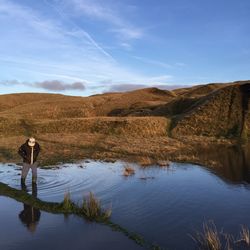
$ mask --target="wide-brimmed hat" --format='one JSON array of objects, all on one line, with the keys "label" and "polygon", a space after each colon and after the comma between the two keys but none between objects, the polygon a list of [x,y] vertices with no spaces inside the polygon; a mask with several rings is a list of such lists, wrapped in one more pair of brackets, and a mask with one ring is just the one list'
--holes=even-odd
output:
[{"label": "wide-brimmed hat", "polygon": [[30,139],[29,137],[28,144],[29,146],[33,147],[35,144],[35,138],[31,137]]}]

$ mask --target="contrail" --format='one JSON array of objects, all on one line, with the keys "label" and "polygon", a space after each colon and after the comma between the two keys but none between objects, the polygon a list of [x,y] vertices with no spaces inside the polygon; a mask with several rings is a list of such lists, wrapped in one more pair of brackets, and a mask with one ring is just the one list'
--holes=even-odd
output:
[{"label": "contrail", "polygon": [[69,22],[79,30],[81,30],[80,31],[84,37],[86,37],[92,45],[96,48],[103,54],[113,61],[114,62],[116,62],[116,60],[107,52],[92,38],[89,34],[78,25],[74,22],[67,16],[63,13],[62,12],[59,8],[54,5],[49,3],[47,0],[43,0],[45,4],[46,4],[54,9],[61,17]]}]

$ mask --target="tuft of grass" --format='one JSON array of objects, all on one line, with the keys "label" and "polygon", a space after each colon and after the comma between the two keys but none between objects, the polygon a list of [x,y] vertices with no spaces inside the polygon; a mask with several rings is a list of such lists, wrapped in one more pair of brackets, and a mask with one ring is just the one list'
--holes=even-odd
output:
[{"label": "tuft of grass", "polygon": [[127,177],[135,174],[135,170],[131,167],[128,165],[127,165],[124,167],[123,176]]},{"label": "tuft of grass", "polygon": [[139,159],[139,164],[142,166],[148,166],[153,164],[155,162],[148,156],[141,156]]},{"label": "tuft of grass", "polygon": [[235,239],[233,235],[225,233],[221,230],[219,233],[213,221],[209,221],[208,223],[204,223],[203,226],[203,231],[201,232],[197,232],[195,236],[191,236],[192,239],[196,242],[199,249],[204,250],[220,250],[224,249],[228,250],[239,249],[239,247],[245,245],[248,249],[250,246],[250,233],[249,229],[245,226],[241,227],[240,237],[236,240]]},{"label": "tuft of grass", "polygon": [[157,164],[158,166],[163,167],[169,167],[170,166],[170,162],[169,161],[159,160],[158,159]]},{"label": "tuft of grass", "polygon": [[244,242],[246,245],[250,247],[250,232],[248,228],[244,226],[242,226],[240,234],[240,241]]},{"label": "tuft of grass", "polygon": [[0,149],[0,158],[2,158],[7,159],[5,160],[13,159],[15,154],[15,150],[13,153],[13,149],[9,149],[1,146]]},{"label": "tuft of grass", "polygon": [[65,214],[77,214],[86,218],[92,221],[104,222],[108,220],[110,218],[111,214],[111,209],[106,210],[102,208],[101,203],[94,195],[91,191],[88,196],[83,198],[83,202],[82,205],[77,204],[72,201],[71,199],[70,192],[66,192],[64,196],[64,199],[62,203],[62,209]]},{"label": "tuft of grass", "polygon": [[225,248],[223,249],[228,250],[232,250],[234,249],[234,245],[235,241],[233,236],[229,234],[223,234],[225,241],[224,239],[225,243]]},{"label": "tuft of grass", "polygon": [[196,236],[192,237],[198,245],[199,247],[199,249],[206,250],[221,250],[222,248],[222,246],[220,238],[219,233],[213,221],[209,221],[211,222],[205,223],[203,225],[203,232],[198,232],[197,231]]},{"label": "tuft of grass", "polygon": [[104,210],[101,205],[100,201],[96,198],[92,192],[90,192],[88,197],[83,199],[83,203],[81,209],[81,210],[87,218],[91,220],[102,221],[108,220],[110,218],[112,210],[110,209]]},{"label": "tuft of grass", "polygon": [[70,196],[70,192],[66,192],[64,195],[64,199],[62,205],[63,203],[63,207],[65,211],[66,212],[70,212],[74,209],[75,205],[72,201]]}]

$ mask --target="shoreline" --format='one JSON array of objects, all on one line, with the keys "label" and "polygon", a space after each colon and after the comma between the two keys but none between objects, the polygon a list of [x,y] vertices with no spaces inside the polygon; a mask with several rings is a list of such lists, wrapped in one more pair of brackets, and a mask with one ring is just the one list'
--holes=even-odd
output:
[{"label": "shoreline", "polygon": [[[167,161],[178,162],[185,162],[213,167],[215,164],[213,159],[209,160],[204,164],[204,160],[200,160],[201,155],[205,156],[207,151],[216,150],[225,150],[236,147],[244,149],[245,146],[240,144],[235,140],[221,139],[210,137],[205,137],[197,136],[178,138],[172,138],[164,136],[152,137],[126,137],[98,134],[83,133],[77,134],[67,134],[60,133],[56,134],[50,134],[36,135],[37,140],[41,147],[41,152],[38,159],[40,167],[52,166],[61,163],[73,163],[80,160],[87,159],[106,161],[111,161],[122,160],[128,162],[134,162],[144,166],[156,164],[160,165]],[[22,161],[17,152],[20,145],[28,138],[24,136],[12,136],[14,137],[0,138],[0,152],[0,162],[7,163],[11,162],[18,163]]]}]

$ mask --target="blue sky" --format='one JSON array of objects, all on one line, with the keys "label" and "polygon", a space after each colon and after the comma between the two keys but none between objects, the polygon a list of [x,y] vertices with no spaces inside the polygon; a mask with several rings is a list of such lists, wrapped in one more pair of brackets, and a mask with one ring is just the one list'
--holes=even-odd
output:
[{"label": "blue sky", "polygon": [[73,95],[87,95],[111,91],[129,90],[135,88],[150,86],[158,86],[163,88],[213,82],[224,82],[250,79],[250,0],[244,0],[174,0],[83,0],[0,0],[0,94],[19,92],[57,92]]}]

